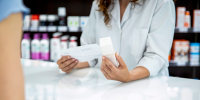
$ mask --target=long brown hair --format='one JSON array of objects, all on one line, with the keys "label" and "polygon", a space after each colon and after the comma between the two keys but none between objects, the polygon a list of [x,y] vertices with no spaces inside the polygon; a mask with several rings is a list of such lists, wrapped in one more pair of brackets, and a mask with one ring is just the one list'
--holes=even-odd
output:
[{"label": "long brown hair", "polygon": [[[110,17],[108,11],[109,7],[113,4],[114,4],[114,0],[98,0],[98,4],[99,10],[97,11],[101,11],[103,13],[104,17],[104,22],[107,26],[110,21]],[[131,0],[129,1],[134,3],[138,1],[139,0]]]}]

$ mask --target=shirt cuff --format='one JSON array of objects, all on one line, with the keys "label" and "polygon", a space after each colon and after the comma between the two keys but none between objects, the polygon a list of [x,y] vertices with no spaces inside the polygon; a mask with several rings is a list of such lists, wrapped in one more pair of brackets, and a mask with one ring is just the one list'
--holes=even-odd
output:
[{"label": "shirt cuff", "polygon": [[90,67],[95,67],[95,66],[97,63],[97,59],[93,59],[95,60],[92,60],[88,62]]}]

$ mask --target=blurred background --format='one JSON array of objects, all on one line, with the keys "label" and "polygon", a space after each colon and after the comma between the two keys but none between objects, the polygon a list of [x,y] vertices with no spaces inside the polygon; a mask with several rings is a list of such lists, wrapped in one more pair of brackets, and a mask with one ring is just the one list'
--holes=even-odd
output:
[{"label": "blurred background", "polygon": [[[81,45],[80,44],[80,38],[82,31],[87,23],[88,18],[92,4],[93,0],[24,0],[24,4],[31,10],[30,14],[25,14],[24,19],[23,33],[21,54],[23,59],[44,60],[49,62],[56,61],[60,56],[61,49],[65,49]],[[169,68],[170,76],[175,76],[194,79],[200,79],[200,18],[200,0],[176,0],[175,2],[177,14],[177,20],[174,39],[173,46],[169,56],[170,67]]]}]

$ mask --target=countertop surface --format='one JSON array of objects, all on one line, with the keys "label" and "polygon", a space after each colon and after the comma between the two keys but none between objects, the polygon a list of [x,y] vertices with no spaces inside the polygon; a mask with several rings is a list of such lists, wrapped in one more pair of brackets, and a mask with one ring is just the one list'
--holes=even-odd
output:
[{"label": "countertop surface", "polygon": [[98,68],[88,68],[76,70],[69,74],[61,73],[57,67],[56,63],[39,61],[23,60],[22,61],[25,76],[25,80],[26,100],[200,100],[200,80],[195,80],[182,78],[172,77],[165,77],[159,76],[131,82],[127,83],[123,83],[116,81],[106,80],[105,78]]}]

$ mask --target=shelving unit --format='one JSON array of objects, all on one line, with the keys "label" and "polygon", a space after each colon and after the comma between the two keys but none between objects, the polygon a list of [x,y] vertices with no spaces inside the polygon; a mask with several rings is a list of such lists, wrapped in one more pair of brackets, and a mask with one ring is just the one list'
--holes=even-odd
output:
[{"label": "shelving unit", "polygon": [[[24,0],[25,5],[31,9],[31,14],[57,14],[57,8],[62,6],[67,8],[67,16],[89,16],[90,11],[93,0]],[[191,78],[200,79],[200,66],[171,66],[170,65],[169,70],[171,76],[175,76],[187,78]],[[175,34],[174,39],[184,39],[188,40],[192,42],[200,42],[200,32],[193,32],[191,28],[188,32],[180,32],[177,30],[175,30]],[[191,16],[193,19],[193,9],[200,9],[199,3],[200,5],[200,0],[176,0],[176,7],[180,6],[184,6],[191,12]],[[68,34],[68,35],[80,37],[81,36],[81,32],[66,32],[63,34]],[[80,40],[78,40],[79,44],[80,46]],[[37,33],[35,32],[28,32],[31,33]],[[26,33],[25,31],[24,33]]]}]

